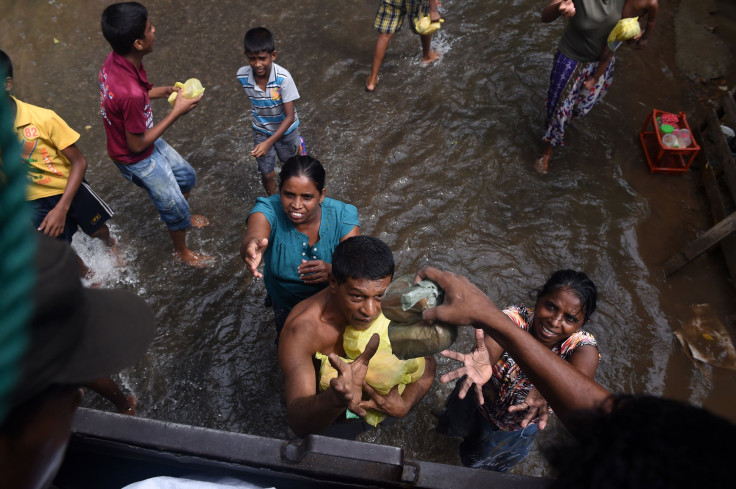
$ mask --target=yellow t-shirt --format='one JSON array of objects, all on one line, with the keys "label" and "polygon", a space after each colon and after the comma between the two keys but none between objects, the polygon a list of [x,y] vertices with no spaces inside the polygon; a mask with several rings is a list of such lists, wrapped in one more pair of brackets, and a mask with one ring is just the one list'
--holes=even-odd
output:
[{"label": "yellow t-shirt", "polygon": [[71,168],[71,164],[61,151],[73,144],[79,139],[80,135],[66,124],[54,111],[24,103],[13,97],[17,108],[15,127],[21,146],[21,157],[27,166],[29,182],[26,194],[27,200],[34,200],[55,195],[62,194],[65,190]]}]

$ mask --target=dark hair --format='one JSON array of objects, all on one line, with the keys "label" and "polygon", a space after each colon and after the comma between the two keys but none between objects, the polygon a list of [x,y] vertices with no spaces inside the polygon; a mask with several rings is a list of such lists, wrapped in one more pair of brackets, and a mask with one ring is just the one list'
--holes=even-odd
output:
[{"label": "dark hair", "polygon": [[10,57],[2,50],[0,50],[0,75],[5,73],[5,77],[13,78],[13,66]]},{"label": "dark hair", "polygon": [[143,5],[137,2],[125,2],[110,5],[102,12],[101,26],[103,34],[115,53],[122,55],[126,55],[130,53],[136,40],[145,38],[145,30],[148,19],[148,11]]},{"label": "dark hair", "polygon": [[391,250],[384,242],[377,238],[369,236],[360,235],[351,237],[340,243],[335,249],[332,256],[332,273],[338,284],[344,283],[350,278],[357,279],[380,280],[384,278],[393,276],[395,264]]},{"label": "dark hair", "polygon": [[537,300],[550,294],[556,290],[562,288],[567,289],[577,296],[581,303],[584,316],[584,322],[588,321],[595,310],[597,306],[597,290],[595,285],[585,273],[568,269],[555,271],[541,289],[535,290]]},{"label": "dark hair", "polygon": [[280,190],[283,186],[285,181],[292,177],[305,176],[313,182],[319,193],[321,193],[325,184],[325,171],[320,162],[316,159],[307,155],[302,155],[289,158],[284,164],[279,174],[280,181],[279,186]]},{"label": "dark hair", "polygon": [[252,53],[258,53],[266,50],[269,53],[273,53],[275,49],[273,35],[269,30],[263,27],[256,27],[247,31],[244,38],[244,51]]},{"label": "dark hair", "polygon": [[585,488],[608,489],[657,489],[707,487],[733,487],[733,463],[735,452],[732,441],[736,438],[736,425],[701,408],[677,401],[646,395],[617,395],[609,412],[603,409],[573,413],[565,422],[571,432],[562,432],[541,440],[540,449],[556,472],[556,479],[549,487],[570,489]]}]

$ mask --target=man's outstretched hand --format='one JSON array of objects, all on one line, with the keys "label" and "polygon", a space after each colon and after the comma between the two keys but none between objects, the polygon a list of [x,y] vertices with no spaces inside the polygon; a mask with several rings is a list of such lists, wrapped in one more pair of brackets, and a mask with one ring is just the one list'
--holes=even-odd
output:
[{"label": "man's outstretched hand", "polygon": [[344,361],[332,352],[328,357],[330,363],[338,372],[338,376],[330,380],[330,387],[335,393],[339,399],[343,401],[345,407],[355,414],[362,417],[366,416],[366,411],[361,405],[362,396],[364,381],[368,368],[368,363],[377,350],[379,343],[379,336],[376,332],[368,342],[362,354],[355,359],[351,364]]}]

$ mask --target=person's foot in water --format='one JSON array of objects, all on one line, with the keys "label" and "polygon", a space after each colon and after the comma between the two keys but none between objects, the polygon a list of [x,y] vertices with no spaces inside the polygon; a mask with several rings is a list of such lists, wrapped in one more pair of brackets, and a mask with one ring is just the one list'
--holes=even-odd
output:
[{"label": "person's foot in water", "polygon": [[439,60],[441,56],[441,53],[437,51],[431,50],[425,55],[423,55],[422,60],[422,67],[426,67],[435,62]]},{"label": "person's foot in water", "polygon": [[545,175],[548,171],[549,162],[553,151],[553,146],[548,143],[546,149],[541,156],[535,161],[535,169],[541,174]]},{"label": "person's foot in water", "polygon": [[186,247],[185,249],[176,251],[175,255],[177,259],[187,265],[199,268],[203,268],[210,267],[214,262],[214,258],[210,256],[196,253]]},{"label": "person's foot in water", "polygon": [[205,216],[196,214],[192,214],[191,217],[191,222],[193,227],[200,228],[207,226],[211,223],[209,221]]},{"label": "person's foot in water", "polygon": [[367,76],[365,80],[365,91],[370,93],[374,91],[377,85],[379,78],[377,75],[374,80],[371,76]]}]

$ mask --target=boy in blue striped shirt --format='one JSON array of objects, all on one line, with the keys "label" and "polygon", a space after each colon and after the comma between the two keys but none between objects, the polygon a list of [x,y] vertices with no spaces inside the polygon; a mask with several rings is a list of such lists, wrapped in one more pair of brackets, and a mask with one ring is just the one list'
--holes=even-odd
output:
[{"label": "boy in blue striped shirt", "polygon": [[277,155],[281,163],[300,153],[300,140],[298,130],[299,121],[293,101],[299,98],[299,94],[292,78],[288,71],[274,62],[277,56],[271,32],[261,26],[247,31],[244,40],[245,55],[249,64],[240,68],[236,74],[252,104],[254,147],[250,155],[256,158],[264,187],[268,196],[276,193],[275,176],[275,161]]}]

